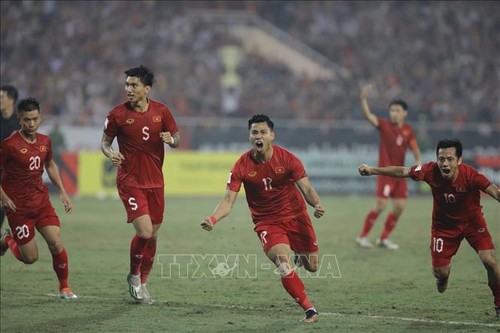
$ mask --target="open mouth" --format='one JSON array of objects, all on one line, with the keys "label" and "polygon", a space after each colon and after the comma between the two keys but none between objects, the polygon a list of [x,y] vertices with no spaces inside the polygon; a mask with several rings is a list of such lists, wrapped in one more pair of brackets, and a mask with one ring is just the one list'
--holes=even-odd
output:
[{"label": "open mouth", "polygon": [[449,169],[442,169],[442,172],[445,174],[449,174],[451,170]]},{"label": "open mouth", "polygon": [[263,148],[263,144],[264,146],[263,142],[259,141],[256,141],[255,146],[256,144],[256,147],[260,149],[261,148]]}]

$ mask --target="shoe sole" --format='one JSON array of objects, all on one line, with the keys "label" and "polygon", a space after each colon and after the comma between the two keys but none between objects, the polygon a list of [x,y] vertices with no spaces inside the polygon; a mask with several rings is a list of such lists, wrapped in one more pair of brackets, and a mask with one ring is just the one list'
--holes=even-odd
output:
[{"label": "shoe sole", "polygon": [[305,318],[301,320],[301,322],[306,323],[313,323],[318,321],[319,320],[319,316],[320,315],[316,314],[314,315],[309,318]]}]

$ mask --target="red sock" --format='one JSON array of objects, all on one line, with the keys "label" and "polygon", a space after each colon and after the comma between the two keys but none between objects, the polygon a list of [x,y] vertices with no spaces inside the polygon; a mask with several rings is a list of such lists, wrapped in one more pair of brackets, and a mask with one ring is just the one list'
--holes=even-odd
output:
[{"label": "red sock", "polygon": [[63,248],[61,252],[57,254],[52,254],[53,262],[53,268],[56,273],[57,277],[59,281],[59,290],[61,290],[68,287],[68,277],[69,273],[68,262],[68,257],[65,248]]},{"label": "red sock", "polygon": [[380,237],[380,239],[384,239],[388,238],[389,234],[392,232],[396,225],[398,221],[398,220],[391,212],[387,217],[384,225],[384,229]]},{"label": "red sock", "polygon": [[312,303],[309,300],[303,283],[299,276],[295,274],[295,271],[291,271],[287,276],[281,278],[282,283],[285,289],[304,310],[307,310],[313,307]]},{"label": "red sock", "polygon": [[6,244],[10,249],[14,256],[20,261],[24,263],[24,260],[20,251],[19,247],[15,241],[12,236],[8,235],[4,238]]},{"label": "red sock", "polygon": [[146,283],[154,262],[156,251],[157,244],[156,239],[152,238],[151,238],[144,249],[142,263],[140,268],[141,278],[141,283]]},{"label": "red sock", "polygon": [[367,236],[374,225],[378,216],[378,215],[375,211],[371,210],[367,215],[365,218],[364,226],[360,235],[360,237],[365,237]]},{"label": "red sock", "polygon": [[134,275],[139,275],[144,251],[145,247],[151,238],[145,239],[147,238],[141,238],[136,234],[131,241],[130,250],[130,273]]}]

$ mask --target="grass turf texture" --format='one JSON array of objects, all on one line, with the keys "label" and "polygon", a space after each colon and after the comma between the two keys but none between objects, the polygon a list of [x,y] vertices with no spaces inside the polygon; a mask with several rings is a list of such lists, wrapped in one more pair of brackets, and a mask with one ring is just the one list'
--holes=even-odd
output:
[{"label": "grass turf texture", "polygon": [[[51,199],[62,220],[62,238],[68,251],[70,263],[70,285],[81,298],[75,301],[57,298],[57,281],[52,268],[50,255],[42,238],[37,234],[40,257],[38,262],[30,266],[22,265],[8,252],[1,260],[1,332],[318,332],[500,332],[500,321],[495,317],[490,289],[487,285],[486,272],[475,253],[464,240],[452,263],[452,271],[448,290],[443,294],[437,293],[430,269],[430,219],[432,200],[431,196],[411,197],[399,224],[391,237],[401,248],[397,251],[374,248],[369,250],[358,248],[354,240],[361,227],[365,215],[375,202],[372,197],[322,197],[327,213],[321,220],[313,219],[322,255],[331,255],[333,265],[325,270],[337,277],[303,277],[310,297],[320,312],[320,322],[310,325],[298,323],[304,313],[286,292],[262,251],[251,222],[244,198],[239,198],[230,216],[209,233],[200,228],[201,217],[211,213],[219,198],[167,198],[165,219],[160,234],[157,253],[158,257],[149,280],[149,289],[156,302],[152,306],[135,304],[128,294],[126,281],[129,259],[129,245],[133,231],[133,227],[124,223],[124,210],[119,200],[74,199],[74,213],[65,215],[57,196]],[[217,259],[229,254],[246,255],[247,261],[241,261],[236,265],[251,276],[242,278],[229,274],[225,277],[212,273],[218,262],[209,260],[217,253]],[[500,209],[498,203],[488,197],[483,197],[483,205],[490,231],[498,247],[500,243]],[[170,271],[174,277],[167,277],[172,254],[192,254],[196,264],[178,276],[179,269]],[[387,211],[376,222],[371,235],[372,240],[379,236]],[[234,258],[226,257],[229,268],[233,268]],[[189,257],[179,256],[181,262]]]}]

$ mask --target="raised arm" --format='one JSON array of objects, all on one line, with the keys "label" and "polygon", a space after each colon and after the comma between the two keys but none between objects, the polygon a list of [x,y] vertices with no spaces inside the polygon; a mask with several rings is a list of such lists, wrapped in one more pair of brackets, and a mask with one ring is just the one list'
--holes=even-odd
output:
[{"label": "raised arm", "polygon": [[325,210],[321,204],[319,196],[316,191],[311,185],[309,181],[308,176],[297,181],[296,183],[304,196],[307,203],[315,209],[314,214],[315,218],[319,218],[323,216],[325,212]]},{"label": "raised arm", "polygon": [[375,127],[378,127],[379,123],[378,122],[378,117],[374,114],[371,111],[368,104],[368,98],[369,94],[372,89],[372,85],[367,85],[362,88],[362,89],[360,97],[361,104],[364,117]]},{"label": "raised arm", "polygon": [[225,196],[218,204],[210,217],[204,217],[201,224],[202,228],[208,231],[211,231],[216,223],[220,220],[229,215],[236,200],[238,193],[230,190],[226,190]]},{"label": "raised arm", "polygon": [[376,167],[372,167],[365,164],[361,164],[358,169],[359,173],[363,176],[378,175],[391,176],[389,177],[402,178],[409,177],[410,169],[409,167],[398,166]]},{"label": "raised arm", "polygon": [[496,200],[500,202],[500,188],[496,185],[492,183],[491,185],[486,188],[485,193],[486,193]]}]

